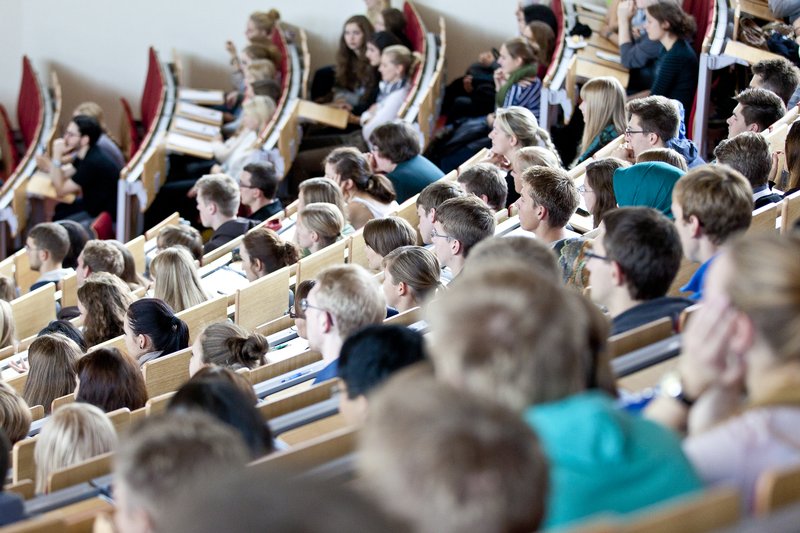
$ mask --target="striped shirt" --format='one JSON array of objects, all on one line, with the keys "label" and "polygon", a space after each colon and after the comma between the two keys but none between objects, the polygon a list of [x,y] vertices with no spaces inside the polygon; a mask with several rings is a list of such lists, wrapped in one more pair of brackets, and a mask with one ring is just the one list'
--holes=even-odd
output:
[{"label": "striped shirt", "polygon": [[512,106],[521,106],[529,109],[539,120],[541,87],[542,85],[541,80],[535,77],[529,86],[522,88],[518,82],[511,86],[507,92],[502,107],[506,108]]}]

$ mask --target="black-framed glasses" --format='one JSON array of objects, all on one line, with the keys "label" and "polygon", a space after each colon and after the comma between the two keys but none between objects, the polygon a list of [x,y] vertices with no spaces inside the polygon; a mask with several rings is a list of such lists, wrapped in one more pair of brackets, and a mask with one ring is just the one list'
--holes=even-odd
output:
[{"label": "black-framed glasses", "polygon": [[450,240],[452,237],[448,235],[442,234],[437,233],[435,229],[432,229],[430,235],[431,239],[438,237],[438,238],[442,238]]},{"label": "black-framed glasses", "polygon": [[592,258],[597,259],[601,261],[609,262],[613,260],[608,257],[604,256],[595,253],[591,251],[586,251],[585,250],[584,255],[587,259],[591,259]]},{"label": "black-framed glasses", "polygon": [[294,319],[300,318],[304,318],[304,316],[302,316],[295,311],[295,306],[290,306],[287,312],[289,318]]},{"label": "black-framed glasses", "polygon": [[303,312],[303,313],[307,312],[308,309],[316,309],[323,312],[328,312],[326,309],[313,305],[309,303],[307,298],[304,298],[300,300],[300,308]]},{"label": "black-framed glasses", "polygon": [[643,134],[650,133],[649,131],[645,130],[631,130],[630,128],[626,128],[625,132],[624,130],[624,135],[629,136],[635,134]]}]

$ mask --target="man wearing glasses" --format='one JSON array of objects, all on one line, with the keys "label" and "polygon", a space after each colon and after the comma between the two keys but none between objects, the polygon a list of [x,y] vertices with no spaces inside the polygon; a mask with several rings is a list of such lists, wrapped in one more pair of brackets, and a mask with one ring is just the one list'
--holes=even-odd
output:
[{"label": "man wearing glasses", "polygon": [[347,338],[358,330],[368,325],[381,323],[386,315],[386,304],[381,286],[364,268],[357,265],[340,265],[327,268],[317,276],[316,283],[305,298],[300,301],[300,308],[305,315],[307,336],[310,348],[321,353],[326,365],[317,375],[315,383],[320,383],[338,376],[338,359],[342,345]]},{"label": "man wearing glasses", "polygon": [[462,270],[464,263],[471,248],[479,242],[494,235],[495,227],[495,219],[492,211],[484,202],[474,196],[465,196],[447,200],[439,206],[430,236],[436,256],[443,267],[448,267],[455,278]]},{"label": "man wearing glasses", "polygon": [[606,308],[612,319],[612,336],[664,317],[669,317],[675,322],[683,310],[692,304],[692,300],[665,296],[679,269],[683,253],[680,238],[674,224],[663,215],[654,209],[642,207],[625,207],[609,211],[604,218],[600,234],[594,239],[591,251],[585,252],[587,267],[591,274],[591,297],[594,302]]},{"label": "man wearing glasses", "polygon": [[261,222],[267,219],[283,210],[282,202],[276,197],[279,180],[274,165],[269,162],[254,162],[246,165],[240,175],[239,184],[241,203],[250,209],[249,219]]}]

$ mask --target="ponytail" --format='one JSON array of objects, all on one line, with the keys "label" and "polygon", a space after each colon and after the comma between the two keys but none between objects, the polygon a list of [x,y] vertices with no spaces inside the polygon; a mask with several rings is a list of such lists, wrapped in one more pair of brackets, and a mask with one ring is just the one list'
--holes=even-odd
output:
[{"label": "ponytail", "polygon": [[[362,190],[382,203],[390,203],[396,199],[396,195],[393,184],[385,175],[379,174],[374,174],[369,176],[364,188]],[[360,186],[357,182],[356,186]]]},{"label": "ponytail", "polygon": [[241,368],[254,368],[266,363],[265,355],[269,349],[269,345],[267,339],[261,335],[256,333],[251,334],[240,326],[227,322],[219,322],[208,325],[200,336],[203,363],[236,369]]},{"label": "ponytail", "polygon": [[189,329],[187,324],[175,315],[172,308],[162,300],[154,298],[142,298],[132,303],[129,307],[127,313],[128,322],[132,331],[136,336],[142,334],[149,337],[155,351],[160,351],[164,356],[188,347],[189,343]]},{"label": "ponytail", "polygon": [[268,341],[260,334],[255,333],[245,337],[241,337],[237,336],[228,338],[226,342],[230,355],[227,366],[233,367],[238,366],[249,368],[254,368],[266,363],[266,359],[265,355],[269,349]]}]

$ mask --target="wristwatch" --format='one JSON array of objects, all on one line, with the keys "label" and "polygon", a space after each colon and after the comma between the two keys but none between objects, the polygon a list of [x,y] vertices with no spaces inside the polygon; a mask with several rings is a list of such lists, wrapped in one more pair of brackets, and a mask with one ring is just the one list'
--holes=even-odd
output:
[{"label": "wristwatch", "polygon": [[660,383],[660,391],[668,397],[672,398],[681,403],[688,408],[694,404],[694,400],[687,397],[684,392],[680,374],[676,371],[670,371],[662,379]]},{"label": "wristwatch", "polygon": [[60,159],[56,158],[53,158],[51,161],[52,165],[56,168],[60,168],[62,167],[62,163]]}]

